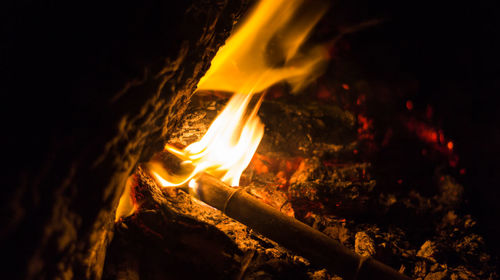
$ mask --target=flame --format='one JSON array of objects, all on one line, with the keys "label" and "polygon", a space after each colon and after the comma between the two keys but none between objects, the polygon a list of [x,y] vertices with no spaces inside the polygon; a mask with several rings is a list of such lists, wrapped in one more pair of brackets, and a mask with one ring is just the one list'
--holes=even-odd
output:
[{"label": "flame", "polygon": [[210,69],[197,85],[199,89],[228,91],[229,92],[248,92],[251,88],[257,93],[280,81],[287,80],[296,91],[321,74],[321,67],[328,56],[325,46],[316,46],[304,52],[299,52],[301,46],[314,26],[324,14],[327,8],[325,2],[316,1],[288,0],[268,0],[259,2],[250,15],[236,32],[218,52],[212,61]]},{"label": "flame", "polygon": [[233,186],[239,185],[239,181],[241,174],[248,165],[260,142],[264,133],[264,126],[257,115],[257,111],[261,104],[263,95],[262,94],[249,113],[248,107],[253,95],[249,94],[235,94],[228,103],[225,108],[212,124],[206,133],[199,142],[194,143],[181,150],[171,145],[167,144],[164,149],[184,160],[183,164],[186,169],[190,169],[189,175],[179,176],[168,174],[169,178],[162,178],[157,171],[151,172],[162,186],[167,187],[183,185],[201,171],[204,171],[218,177],[223,181]]},{"label": "flame", "polygon": [[136,211],[138,207],[132,198],[134,196],[131,194],[133,186],[137,184],[135,176],[130,176],[127,180],[125,188],[123,194],[121,195],[117,209],[115,213],[115,221],[116,223],[119,219],[123,217],[127,217],[131,215]]},{"label": "flame", "polygon": [[[301,51],[301,46],[314,26],[327,9],[323,2],[314,1],[264,0],[259,2],[247,19],[218,52],[213,60],[210,68],[198,84],[198,89],[226,91],[235,93],[229,101],[225,108],[215,120],[201,140],[181,149],[167,144],[164,149],[183,160],[180,172],[165,172],[160,163],[151,163],[150,167],[154,176],[160,185],[167,187],[184,185],[200,172],[206,172],[233,186],[239,185],[240,176],[251,160],[263,136],[264,126],[257,115],[263,96],[263,90],[280,81],[288,81],[296,91],[320,74],[321,67],[328,56],[324,47],[319,46],[311,48],[307,51]],[[254,98],[257,94],[261,94],[258,98]]]}]

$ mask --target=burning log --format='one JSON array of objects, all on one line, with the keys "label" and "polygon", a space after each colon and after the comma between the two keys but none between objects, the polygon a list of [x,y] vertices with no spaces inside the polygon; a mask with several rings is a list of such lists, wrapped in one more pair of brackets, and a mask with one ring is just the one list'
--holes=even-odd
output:
[{"label": "burning log", "polygon": [[233,188],[207,173],[203,173],[189,183],[190,192],[202,201],[222,211],[228,216],[237,220],[286,247],[304,256],[310,260],[326,267],[331,271],[347,279],[411,279],[406,276],[397,272],[386,265],[372,258],[359,256],[324,234],[292,218],[261,202],[247,193],[241,188]]}]

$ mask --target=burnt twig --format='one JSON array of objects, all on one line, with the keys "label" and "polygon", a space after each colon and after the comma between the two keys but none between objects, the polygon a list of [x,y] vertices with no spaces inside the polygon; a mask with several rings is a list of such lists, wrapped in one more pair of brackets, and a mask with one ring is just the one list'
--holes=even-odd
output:
[{"label": "burnt twig", "polygon": [[232,188],[213,176],[203,173],[196,180],[196,184],[190,188],[190,192],[202,201],[222,211],[228,216],[237,220],[289,249],[302,255],[315,263],[323,265],[332,272],[341,276],[345,279],[411,279],[373,258],[359,256],[342,245],[320,232],[293,218],[287,216],[275,209],[261,202],[247,193],[241,188]]}]

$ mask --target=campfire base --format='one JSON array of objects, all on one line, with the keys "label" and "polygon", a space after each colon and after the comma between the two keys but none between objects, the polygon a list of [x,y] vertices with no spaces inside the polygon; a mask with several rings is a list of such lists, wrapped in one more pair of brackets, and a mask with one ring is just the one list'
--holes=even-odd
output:
[{"label": "campfire base", "polygon": [[[439,169],[436,184],[406,176],[403,182],[391,184],[394,175],[403,176],[405,170],[414,170],[405,165],[384,167],[392,173],[380,173],[380,163],[353,157],[353,149],[360,149],[359,144],[348,142],[349,138],[335,138],[336,132],[344,131],[338,135],[348,135],[350,114],[327,107],[316,107],[311,99],[301,101],[308,106],[296,107],[288,105],[293,99],[281,98],[263,102],[262,118],[270,128],[251,166],[242,176],[242,184],[248,193],[279,211],[304,223],[321,232],[360,255],[372,257],[413,278],[447,279],[495,279],[495,257],[488,254],[487,247],[478,231],[475,220],[460,206],[462,188],[451,175]],[[140,279],[290,279],[341,280],[323,265],[311,259],[304,260],[305,254],[288,250],[249,227],[232,219],[218,210],[198,201],[179,188],[159,188],[148,172],[140,166],[133,175],[134,181],[132,196],[138,208],[134,215],[117,221],[115,235],[107,256],[104,279],[116,279],[118,274],[138,274]],[[168,143],[187,145],[203,136],[210,122],[223,107],[225,98],[211,95],[196,95],[188,113]],[[316,134],[308,125],[329,121],[336,123],[336,129],[330,135]],[[154,157],[164,165],[175,169],[177,163],[167,151]],[[281,120],[291,118],[295,121],[285,126]],[[320,138],[307,139],[302,136],[309,134]],[[337,115],[326,115],[320,112],[337,112]],[[340,139],[349,143],[339,146]],[[292,234],[290,238],[300,239]]]}]

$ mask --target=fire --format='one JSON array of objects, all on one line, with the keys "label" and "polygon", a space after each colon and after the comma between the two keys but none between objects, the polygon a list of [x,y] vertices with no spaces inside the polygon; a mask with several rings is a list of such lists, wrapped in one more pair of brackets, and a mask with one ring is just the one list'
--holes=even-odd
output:
[{"label": "fire", "polygon": [[307,36],[326,11],[325,1],[281,0],[261,0],[248,17],[218,52],[212,61],[210,68],[198,84],[199,89],[216,90],[231,92],[260,92],[280,81],[288,81],[296,91],[321,74],[321,69],[329,55],[325,46],[321,45],[313,47],[306,51],[299,51]]},{"label": "fire", "polygon": [[127,180],[124,192],[123,194],[120,198],[119,203],[117,209],[115,213],[115,222],[119,220],[122,217],[124,217],[132,215],[137,209],[137,205],[132,198],[134,196],[130,193],[133,191],[133,187],[136,183],[136,179],[135,176],[130,176]]},{"label": "fire", "polygon": [[253,95],[251,94],[235,94],[228,103],[225,108],[212,124],[201,140],[192,144],[181,150],[171,145],[166,144],[165,149],[175,155],[184,160],[184,165],[191,165],[191,172],[184,176],[170,177],[169,179],[163,178],[157,172],[153,171],[153,174],[163,187],[167,187],[183,185],[190,179],[200,172],[204,171],[218,177],[223,181],[233,186],[239,185],[239,181],[241,174],[248,165],[260,142],[264,133],[264,126],[257,115],[257,111],[262,101],[262,95],[249,113],[248,107]]},{"label": "fire", "polygon": [[238,186],[241,174],[250,162],[264,134],[264,127],[257,114],[266,88],[280,81],[286,81],[291,84],[294,90],[298,90],[318,75],[329,54],[323,46],[317,46],[304,51],[301,46],[311,30],[327,9],[322,2],[313,1],[267,0],[259,2],[246,20],[218,52],[213,60],[210,68],[198,84],[198,89],[226,91],[235,93],[229,101],[225,108],[215,120],[201,140],[181,149],[167,144],[164,149],[183,160],[182,170],[175,174],[167,173],[159,164],[151,163],[152,173],[160,185],[167,187],[184,185],[201,172],[206,172],[233,186]]}]

